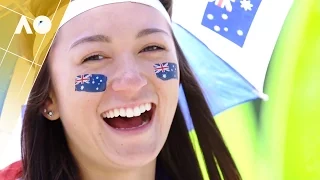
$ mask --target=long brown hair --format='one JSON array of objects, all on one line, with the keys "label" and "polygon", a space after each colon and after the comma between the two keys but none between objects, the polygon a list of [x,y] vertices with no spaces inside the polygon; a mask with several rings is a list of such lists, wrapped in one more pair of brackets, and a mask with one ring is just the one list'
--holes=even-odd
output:
[{"label": "long brown hair", "polygon": [[[47,61],[45,61],[31,91],[28,101],[23,121],[22,136],[21,142],[22,146],[23,180],[81,180],[79,168],[75,160],[68,147],[64,131],[63,126],[60,120],[54,121],[49,121],[42,115],[41,111],[45,101],[48,97],[52,85]],[[241,179],[240,175],[230,153],[214,120],[201,89],[194,76],[183,53],[175,38],[174,41],[178,56],[181,76],[180,82],[184,90],[190,113],[203,155],[210,179],[215,180],[237,180]],[[158,162],[165,168],[165,172],[174,180],[199,180],[203,179],[198,160],[196,156],[182,112],[178,106],[176,110],[172,125],[166,142],[158,157]],[[171,16],[172,13],[172,0],[160,0]],[[36,15],[41,14],[50,14],[50,12],[43,12],[38,8],[32,8],[34,5],[30,8]],[[34,9],[38,10],[35,13]]]}]

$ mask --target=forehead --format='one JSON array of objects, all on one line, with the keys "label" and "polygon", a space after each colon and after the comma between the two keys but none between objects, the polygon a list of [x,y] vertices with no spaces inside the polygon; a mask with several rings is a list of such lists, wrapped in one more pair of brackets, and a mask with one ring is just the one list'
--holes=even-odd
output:
[{"label": "forehead", "polygon": [[100,6],[93,9],[88,10],[77,16],[72,19],[60,28],[59,32],[56,37],[61,38],[64,40],[77,38],[79,36],[85,35],[89,35],[95,33],[101,33],[106,34],[111,37],[113,36],[122,35],[120,36],[134,34],[144,28],[157,28],[165,30],[169,32],[170,28],[165,18],[158,10],[154,8],[140,3],[125,2],[123,3],[117,3],[105,5]]}]

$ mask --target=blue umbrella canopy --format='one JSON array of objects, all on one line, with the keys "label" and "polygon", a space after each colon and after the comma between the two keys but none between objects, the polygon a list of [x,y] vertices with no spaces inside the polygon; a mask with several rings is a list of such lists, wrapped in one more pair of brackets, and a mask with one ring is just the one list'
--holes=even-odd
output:
[{"label": "blue umbrella canopy", "polygon": [[[205,95],[206,99],[213,114],[216,115],[225,110],[232,107],[245,102],[259,98],[259,93],[253,86],[229,65],[210,50],[205,45],[189,32],[179,25],[175,24],[173,26],[174,33],[197,79]],[[182,86],[180,88],[180,106],[185,115],[189,113]],[[193,125],[189,116],[185,116],[189,130],[193,129]]]},{"label": "blue umbrella canopy", "polygon": [[[174,33],[203,91],[211,111],[215,115],[220,113],[239,104],[259,98],[267,100],[268,96],[263,93],[263,87],[266,73],[271,57],[274,48],[282,27],[293,1],[289,0],[278,1],[274,0],[193,0],[186,1],[175,0],[173,10],[173,27]],[[187,122],[189,130],[193,129],[192,124],[182,87],[180,97],[179,102]]]}]

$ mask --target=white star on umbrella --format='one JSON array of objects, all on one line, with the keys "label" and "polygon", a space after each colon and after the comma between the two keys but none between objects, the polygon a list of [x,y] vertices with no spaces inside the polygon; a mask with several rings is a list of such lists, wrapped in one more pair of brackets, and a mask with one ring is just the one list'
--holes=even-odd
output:
[{"label": "white star on umbrella", "polygon": [[240,1],[241,5],[241,9],[242,7],[246,12],[247,10],[251,11],[253,6],[253,3],[252,5],[250,0],[242,0]]}]

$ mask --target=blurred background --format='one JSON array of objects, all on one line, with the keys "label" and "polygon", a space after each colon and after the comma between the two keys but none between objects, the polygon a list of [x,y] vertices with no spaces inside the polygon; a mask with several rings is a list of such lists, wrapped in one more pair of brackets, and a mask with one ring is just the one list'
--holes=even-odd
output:
[{"label": "blurred background", "polygon": [[[267,74],[264,91],[269,97],[268,101],[257,100],[239,105],[216,116],[216,120],[243,176],[243,180],[320,180],[320,76],[320,0],[305,0],[303,1],[295,1],[285,22],[273,53]],[[18,77],[28,72],[34,74],[26,83],[26,92],[30,89],[37,70],[25,61],[20,60],[15,56],[8,56],[13,60],[0,68],[1,82],[7,82],[0,85],[0,106],[1,112],[0,127],[0,169],[12,162],[20,159],[20,153],[19,136],[21,125],[20,109],[8,114],[1,113],[5,109],[10,109],[13,105],[23,104],[28,94],[14,99],[17,93],[17,87],[23,83]],[[11,31],[1,25],[0,34],[12,34],[12,29]],[[192,130],[190,134],[196,148],[198,148],[196,135]],[[0,7],[0,17],[4,17],[5,9]],[[14,26],[14,22],[8,21],[5,27]],[[205,175],[206,170],[202,164],[202,169]],[[0,49],[1,56],[5,53]],[[201,165],[201,157],[199,152],[199,159]]]},{"label": "blurred background", "polygon": [[320,180],[320,113],[319,109],[320,105],[320,21],[320,1],[316,0],[307,0],[305,1],[295,1],[291,10],[285,22],[276,46],[268,69],[264,92],[269,95],[269,101],[254,101],[238,106],[220,114],[216,118],[221,129],[243,175],[244,179],[275,180]]}]

